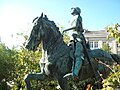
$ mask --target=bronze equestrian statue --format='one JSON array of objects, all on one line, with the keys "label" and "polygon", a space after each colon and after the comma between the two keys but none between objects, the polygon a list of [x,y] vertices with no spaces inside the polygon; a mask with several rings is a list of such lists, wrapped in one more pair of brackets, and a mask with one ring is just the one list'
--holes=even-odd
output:
[{"label": "bronze equestrian statue", "polygon": [[[25,79],[26,86],[28,90],[32,90],[32,88],[30,82],[32,80],[38,80],[43,81],[49,79],[53,79],[57,80],[62,90],[69,90],[68,84],[67,82],[67,78],[64,78],[65,75],[72,72],[71,71],[73,66],[73,61],[74,61],[71,54],[70,55],[71,49],[71,47],[64,43],[63,36],[60,32],[59,29],[55,24],[55,23],[47,18],[47,16],[42,13],[40,17],[38,17],[33,20],[34,24],[34,25],[29,38],[28,43],[26,46],[27,49],[31,50],[36,51],[40,43],[42,44],[42,57],[40,61],[41,72],[40,73],[32,74],[27,74],[24,79]],[[84,57],[81,68],[80,68],[77,79],[81,81],[90,78],[96,78],[96,81],[100,81],[101,83],[101,77],[98,73],[102,74],[102,78],[106,78],[108,75],[110,71],[110,69],[104,65],[98,62],[100,61],[107,64],[111,65],[114,61],[111,55],[111,54],[99,49],[95,49],[97,50],[93,50],[89,51],[90,61],[93,64],[90,64],[87,59],[89,58]],[[120,61],[120,57],[118,62],[118,60],[117,59],[118,64]],[[74,54],[73,52],[72,54]],[[94,67],[94,71],[93,69]],[[74,58],[74,55],[73,56]],[[91,66],[92,65],[92,68]]]}]

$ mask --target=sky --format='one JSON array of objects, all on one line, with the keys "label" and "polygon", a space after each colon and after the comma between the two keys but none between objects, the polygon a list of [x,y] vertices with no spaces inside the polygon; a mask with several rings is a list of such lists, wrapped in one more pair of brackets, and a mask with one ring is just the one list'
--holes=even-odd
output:
[{"label": "sky", "polygon": [[72,7],[79,7],[81,10],[81,16],[83,20],[83,27],[84,29],[93,30],[101,30],[105,29],[106,26],[111,25],[116,23],[120,23],[120,0],[0,0],[0,33],[1,41],[7,45],[9,47],[11,47],[22,43],[22,38],[16,38],[16,33],[26,33],[30,32],[32,24],[32,21],[35,17],[40,16],[42,12],[47,15],[49,19],[54,21],[56,24],[60,24],[61,26],[66,27],[69,20],[70,20],[71,16],[70,11]]}]

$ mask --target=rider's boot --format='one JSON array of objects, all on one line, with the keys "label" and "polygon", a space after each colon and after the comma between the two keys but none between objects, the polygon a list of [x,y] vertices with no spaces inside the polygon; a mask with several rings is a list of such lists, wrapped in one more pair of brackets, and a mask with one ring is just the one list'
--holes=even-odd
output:
[{"label": "rider's boot", "polygon": [[83,51],[83,47],[81,43],[82,42],[77,42],[76,44],[75,57],[75,64],[72,69],[72,73],[69,73],[64,76],[64,78],[70,76],[68,77],[72,76],[74,78],[78,77],[79,71],[81,69],[82,63],[84,59],[83,56],[84,56]]},{"label": "rider's boot", "polygon": [[81,68],[82,64],[82,60],[80,58],[76,58],[75,66],[72,68],[72,73],[69,73],[65,75],[64,76],[65,79],[67,77],[78,78],[79,71]]},{"label": "rider's boot", "polygon": [[76,61],[75,59],[75,65],[73,71],[73,75],[74,77],[78,77],[79,71],[81,69],[83,60],[84,60],[83,47],[81,43],[82,42],[77,42],[76,44],[75,57]]},{"label": "rider's boot", "polygon": [[72,72],[73,73],[73,77],[78,77],[79,71],[80,70],[82,66],[82,61],[84,61],[80,59],[82,58],[76,58],[76,60],[74,68]]}]

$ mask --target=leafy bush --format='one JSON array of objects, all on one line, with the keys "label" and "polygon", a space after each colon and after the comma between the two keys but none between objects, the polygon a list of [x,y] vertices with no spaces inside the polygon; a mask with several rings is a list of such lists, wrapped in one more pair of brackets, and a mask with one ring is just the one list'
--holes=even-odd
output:
[{"label": "leafy bush", "polygon": [[103,81],[103,90],[110,90],[108,89],[113,90],[118,90],[118,87],[120,90],[120,65],[115,66],[117,65],[113,66],[113,71],[108,77],[108,78]]},{"label": "leafy bush", "polygon": [[7,82],[12,81],[14,78],[15,64],[17,60],[16,56],[17,58],[17,54],[16,50],[12,49],[12,50],[8,48],[2,43],[0,43],[0,88],[2,88],[4,90],[7,88]]},{"label": "leafy bush", "polygon": [[15,75],[13,90],[19,89],[17,90],[21,89],[24,89],[25,87],[24,79],[25,75],[31,73],[35,73],[40,72],[39,62],[40,56],[41,58],[41,53],[38,51],[35,52],[29,51],[27,49],[26,50],[24,46],[20,46],[22,47],[18,50],[17,51],[17,61],[15,65],[15,73],[14,77]]},{"label": "leafy bush", "polygon": [[[108,78],[103,81],[103,86],[104,86],[103,90],[119,90],[120,88],[120,65],[114,65],[112,70],[114,71],[108,76]],[[111,26],[106,27],[106,28],[108,32],[109,33],[108,38],[115,38],[115,39],[118,44],[119,47],[120,45],[120,33],[119,29],[120,25],[118,24],[119,23],[115,24]]]}]

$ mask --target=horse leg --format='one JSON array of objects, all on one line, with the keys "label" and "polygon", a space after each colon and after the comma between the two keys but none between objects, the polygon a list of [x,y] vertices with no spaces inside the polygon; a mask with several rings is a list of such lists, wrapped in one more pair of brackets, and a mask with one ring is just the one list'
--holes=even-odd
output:
[{"label": "horse leg", "polygon": [[62,77],[58,79],[58,82],[62,90],[70,90],[68,88],[67,79],[66,78],[62,78]]},{"label": "horse leg", "polygon": [[103,88],[102,83],[103,80],[98,71],[95,73],[95,77],[97,81],[98,82],[94,83],[93,90],[94,90],[94,87],[98,87],[96,88],[101,89]]},{"label": "horse leg", "polygon": [[45,79],[45,75],[42,73],[37,73],[35,74],[27,74],[24,79],[26,84],[27,90],[32,90],[31,83],[30,85],[30,80],[44,80]]}]

